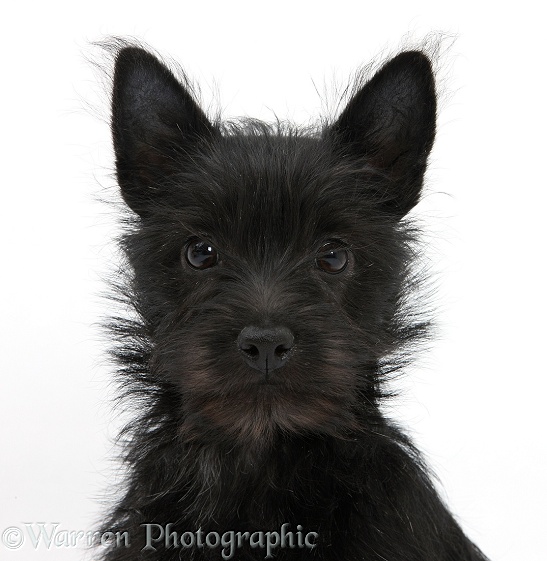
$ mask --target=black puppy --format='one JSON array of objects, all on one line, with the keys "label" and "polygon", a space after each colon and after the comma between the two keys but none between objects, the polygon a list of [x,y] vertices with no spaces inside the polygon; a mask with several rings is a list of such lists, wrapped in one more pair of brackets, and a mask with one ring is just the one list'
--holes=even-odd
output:
[{"label": "black puppy", "polygon": [[136,312],[134,321],[115,320],[112,326],[120,343],[116,350],[124,392],[139,413],[124,433],[129,474],[126,489],[105,528],[112,532],[103,558],[116,561],[144,559],[306,559],[341,561],[462,561],[487,559],[465,536],[438,496],[412,442],[380,412],[386,377],[403,366],[416,341],[425,336],[427,325],[409,305],[417,280],[412,271],[414,232],[405,217],[419,199],[427,160],[435,137],[436,99],[434,77],[429,59],[420,51],[403,52],[386,63],[367,83],[360,84],[337,120],[312,133],[281,124],[273,126],[254,121],[225,124],[210,121],[195,101],[191,89],[154,56],[141,48],[124,46],[117,53],[114,77],[112,126],[118,179],[125,202],[134,212],[122,241],[130,271],[122,292]]}]

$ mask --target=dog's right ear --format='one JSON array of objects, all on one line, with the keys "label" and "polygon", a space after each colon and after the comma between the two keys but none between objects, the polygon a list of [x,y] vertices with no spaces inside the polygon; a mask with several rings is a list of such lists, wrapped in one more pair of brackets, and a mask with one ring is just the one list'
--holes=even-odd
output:
[{"label": "dog's right ear", "polygon": [[210,141],[218,132],[192,97],[191,93],[175,77],[170,70],[154,56],[143,49],[135,47],[125,47],[120,50],[116,59],[114,74],[111,123],[116,160],[117,176],[124,200],[139,215],[144,216],[148,213],[154,200],[162,196],[162,184],[168,176],[181,170],[186,156],[195,152],[203,142]]}]

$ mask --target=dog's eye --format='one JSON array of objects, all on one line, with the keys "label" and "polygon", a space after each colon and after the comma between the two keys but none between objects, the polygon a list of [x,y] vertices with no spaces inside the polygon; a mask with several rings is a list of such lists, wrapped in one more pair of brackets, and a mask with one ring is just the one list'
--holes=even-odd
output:
[{"label": "dog's eye", "polygon": [[339,244],[331,242],[324,245],[321,249],[316,259],[316,263],[319,268],[325,272],[332,274],[340,273],[345,269],[348,263],[348,252],[346,249],[340,248]]},{"label": "dog's eye", "polygon": [[216,265],[218,261],[218,254],[216,249],[209,243],[200,239],[194,238],[187,245],[184,251],[185,259],[191,267],[202,270]]}]

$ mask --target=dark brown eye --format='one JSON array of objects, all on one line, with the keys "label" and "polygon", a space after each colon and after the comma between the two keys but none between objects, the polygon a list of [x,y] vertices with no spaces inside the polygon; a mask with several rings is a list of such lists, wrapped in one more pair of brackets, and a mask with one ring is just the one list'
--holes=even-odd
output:
[{"label": "dark brown eye", "polygon": [[339,244],[335,243],[328,243],[321,248],[316,259],[316,263],[319,268],[325,272],[332,274],[341,273],[346,267],[349,259],[347,250],[339,247]]},{"label": "dark brown eye", "polygon": [[217,264],[218,260],[218,254],[216,249],[209,243],[198,238],[194,238],[189,242],[184,251],[186,260],[191,267],[201,270],[211,267]]}]

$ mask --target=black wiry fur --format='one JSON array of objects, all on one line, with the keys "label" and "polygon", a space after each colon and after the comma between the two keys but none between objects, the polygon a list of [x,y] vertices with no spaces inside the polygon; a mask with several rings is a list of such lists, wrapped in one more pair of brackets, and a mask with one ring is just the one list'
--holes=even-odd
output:
[{"label": "black wiry fur", "polygon": [[[126,46],[119,50],[115,66],[112,125],[118,178],[124,199],[136,215],[122,241],[131,269],[124,295],[136,311],[137,320],[113,322],[122,386],[139,413],[126,429],[126,459],[130,469],[126,490],[104,528],[129,534],[132,546],[107,548],[103,558],[113,561],[145,559],[221,559],[221,548],[179,548],[156,544],[157,551],[143,551],[146,523],[172,524],[179,532],[278,531],[284,522],[318,533],[315,548],[276,548],[274,558],[358,561],[477,561],[486,559],[466,537],[439,498],[411,441],[381,414],[385,376],[400,368],[414,342],[423,336],[428,324],[407,306],[415,284],[411,269],[414,232],[404,217],[419,199],[427,159],[434,139],[436,108],[434,80],[429,59],[419,51],[403,52],[387,63],[354,94],[337,121],[315,132],[252,121],[228,125],[209,121],[186,85],[179,82],[163,64],[145,50]],[[295,336],[287,364],[265,376],[246,361],[236,341],[245,326],[284,326]],[[199,237],[218,250],[218,263],[202,270],[192,268],[184,256],[189,242]],[[329,241],[349,260],[342,271],[332,275],[319,267],[317,261]],[[236,550],[234,560],[264,559],[266,550],[245,546]]]}]

